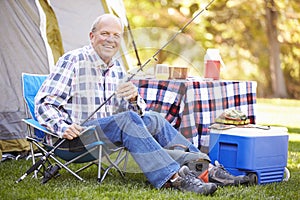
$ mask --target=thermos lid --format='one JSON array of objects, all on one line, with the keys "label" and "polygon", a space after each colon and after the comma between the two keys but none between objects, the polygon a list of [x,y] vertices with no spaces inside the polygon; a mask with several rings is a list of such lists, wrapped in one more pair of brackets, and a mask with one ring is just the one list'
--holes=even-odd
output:
[{"label": "thermos lid", "polygon": [[205,60],[216,60],[221,61],[221,58],[219,49],[212,48],[208,48],[210,49],[207,49],[205,57]]}]

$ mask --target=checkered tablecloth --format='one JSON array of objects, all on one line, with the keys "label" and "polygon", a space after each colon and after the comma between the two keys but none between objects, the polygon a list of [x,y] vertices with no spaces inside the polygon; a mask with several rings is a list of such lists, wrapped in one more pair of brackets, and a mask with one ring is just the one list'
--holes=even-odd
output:
[{"label": "checkered tablecloth", "polygon": [[171,80],[166,81],[158,80],[133,80],[134,84],[139,87],[139,92],[146,102],[147,104],[147,110],[151,110],[159,112],[177,129],[188,139],[194,143],[199,149],[201,145],[207,145],[204,140],[203,140],[208,133],[208,128],[223,111],[228,108],[240,110],[245,113],[253,124],[255,123],[255,111],[254,106],[256,103],[256,91],[257,83],[254,81],[193,81]]}]

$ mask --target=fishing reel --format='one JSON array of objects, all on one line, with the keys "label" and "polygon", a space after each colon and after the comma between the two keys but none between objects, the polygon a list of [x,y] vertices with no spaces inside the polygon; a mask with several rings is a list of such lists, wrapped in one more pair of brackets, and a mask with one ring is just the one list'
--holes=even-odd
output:
[{"label": "fishing reel", "polygon": [[49,165],[45,171],[44,170],[44,175],[42,179],[42,184],[43,184],[47,183],[50,179],[54,177],[55,178],[56,178],[61,175],[57,172],[62,168],[57,164],[54,165]]}]

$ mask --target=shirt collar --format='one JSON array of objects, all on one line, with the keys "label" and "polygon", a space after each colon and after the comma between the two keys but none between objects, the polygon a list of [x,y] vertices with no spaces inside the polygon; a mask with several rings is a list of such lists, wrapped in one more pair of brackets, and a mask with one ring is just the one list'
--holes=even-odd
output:
[{"label": "shirt collar", "polygon": [[96,52],[92,46],[91,43],[88,48],[89,54],[91,57],[92,62],[94,63],[94,66],[99,67],[103,70],[106,70],[114,66],[115,62],[113,59],[112,59],[108,65],[104,62]]}]

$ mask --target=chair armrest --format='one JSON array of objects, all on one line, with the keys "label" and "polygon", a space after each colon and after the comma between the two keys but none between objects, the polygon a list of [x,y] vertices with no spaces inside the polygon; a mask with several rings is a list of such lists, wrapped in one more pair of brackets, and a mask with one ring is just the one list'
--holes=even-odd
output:
[{"label": "chair armrest", "polygon": [[[31,118],[27,119],[22,119],[22,121],[31,126],[34,128],[35,128],[48,134],[53,136],[58,137],[58,136],[59,135],[55,134],[47,129],[43,126],[39,124],[39,122]],[[91,134],[95,131],[95,127],[97,127],[93,125],[93,126],[86,127],[80,134],[80,135],[85,134]]]},{"label": "chair armrest", "polygon": [[93,134],[95,130],[96,126],[94,125],[90,126],[89,126],[84,129],[80,134],[80,136],[84,134]]},{"label": "chair armrest", "polygon": [[22,121],[26,123],[28,125],[34,128],[46,133],[47,134],[51,135],[55,137],[58,137],[58,135],[54,133],[53,133],[41,125],[40,125],[38,121],[35,120],[30,118],[31,119],[22,119]]}]

